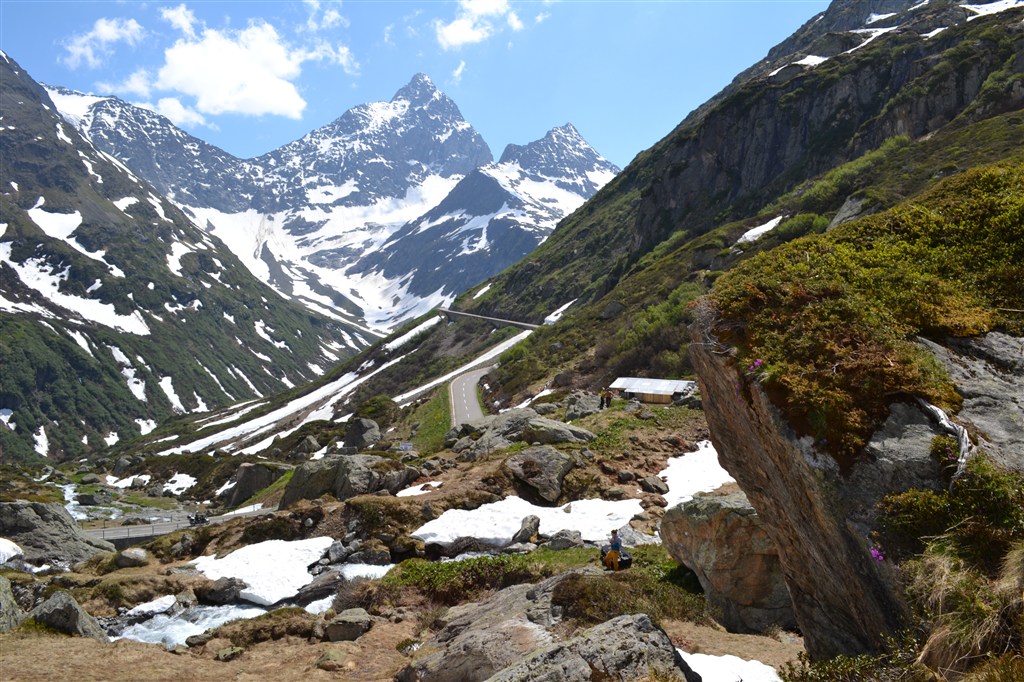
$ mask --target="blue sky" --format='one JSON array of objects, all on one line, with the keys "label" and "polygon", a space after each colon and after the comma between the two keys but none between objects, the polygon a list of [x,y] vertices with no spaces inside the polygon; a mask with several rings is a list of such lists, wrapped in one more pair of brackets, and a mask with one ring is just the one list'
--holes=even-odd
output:
[{"label": "blue sky", "polygon": [[825,0],[534,1],[498,0],[421,1],[415,0],[134,2],[127,0],[0,0],[0,48],[40,82],[120,98],[158,110],[194,135],[240,157],[252,157],[279,147],[330,121],[357,104],[388,99],[417,72],[424,72],[459,105],[464,117],[481,133],[497,158],[507,143],[524,144],[541,137],[551,128],[571,122],[600,153],[621,167],[672,130],[685,116],[830,3]]}]

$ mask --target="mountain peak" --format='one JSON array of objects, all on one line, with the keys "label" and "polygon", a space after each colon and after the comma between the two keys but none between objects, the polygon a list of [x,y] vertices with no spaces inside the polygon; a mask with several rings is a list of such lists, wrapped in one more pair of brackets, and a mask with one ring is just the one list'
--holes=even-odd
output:
[{"label": "mountain peak", "polygon": [[617,174],[618,169],[601,157],[587,142],[571,123],[549,130],[543,138],[524,145],[511,144],[507,145],[498,163],[517,163],[523,168],[554,176],[562,175],[570,167],[579,169],[599,166]]},{"label": "mountain peak", "polygon": [[416,73],[409,82],[409,83],[397,91],[391,101],[404,100],[414,103],[428,101],[436,97],[440,94],[433,82],[428,76],[422,73]]}]

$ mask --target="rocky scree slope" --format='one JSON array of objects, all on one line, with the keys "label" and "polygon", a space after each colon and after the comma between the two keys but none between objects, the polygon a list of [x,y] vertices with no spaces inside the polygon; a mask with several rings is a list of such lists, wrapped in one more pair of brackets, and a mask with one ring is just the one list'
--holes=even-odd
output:
[{"label": "rocky scree slope", "polygon": [[1,56],[0,73],[5,86],[0,98],[5,125],[0,140],[0,167],[6,183],[0,195],[0,292],[0,345],[4,366],[0,382],[0,450],[5,461],[46,456],[59,460],[86,456],[150,430],[169,416],[279,391],[310,380],[373,338],[358,329],[312,313],[280,297],[248,273],[220,241],[195,227],[178,209],[115,160],[95,148],[60,117],[45,91],[9,57]]}]

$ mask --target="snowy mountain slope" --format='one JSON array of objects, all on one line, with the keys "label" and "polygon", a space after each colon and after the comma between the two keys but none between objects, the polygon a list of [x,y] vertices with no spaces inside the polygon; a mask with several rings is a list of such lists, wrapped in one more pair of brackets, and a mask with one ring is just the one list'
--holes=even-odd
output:
[{"label": "snowy mountain slope", "polygon": [[571,124],[552,130],[542,139],[523,146],[509,144],[498,163],[481,167],[461,181],[442,202],[422,216],[402,227],[377,251],[367,255],[350,272],[374,272],[385,278],[407,280],[410,294],[421,296],[443,296],[447,305],[458,294],[521,259],[547,238],[561,219],[574,211],[616,174],[619,170],[593,150]]},{"label": "snowy mountain slope", "polygon": [[[370,327],[384,330],[451,300],[455,294],[507,266],[539,243],[559,219],[577,206],[617,171],[594,152],[570,125],[554,130],[541,141],[522,147],[510,145],[500,163],[491,167],[491,151],[457,108],[425,75],[418,74],[389,101],[355,106],[338,119],[281,148],[254,159],[239,160],[180,131],[167,120],[114,98],[102,98],[50,89],[62,112],[102,149],[115,156],[167,194],[200,226],[222,239],[251,271],[278,292],[318,312],[349,320],[360,318]],[[416,256],[412,261],[391,255],[398,246],[398,235],[437,206],[478,168],[485,168],[509,196],[509,211],[495,216],[491,234],[505,234],[510,250],[477,248],[471,264],[448,262],[466,249],[419,241],[398,251]],[[483,215],[470,209],[482,199],[462,189],[444,210],[480,219]],[[380,249],[388,250],[389,267],[367,267],[367,257],[379,264]]]},{"label": "snowy mountain slope", "polygon": [[57,112],[47,93],[7,56],[0,54],[0,172],[0,344],[0,412],[7,417],[0,431],[0,453],[5,461],[38,455],[66,458],[86,455],[153,429],[157,422],[178,413],[203,410],[231,401],[280,391],[310,380],[374,340],[371,331],[331,320],[283,299],[250,275],[223,243],[195,226],[178,209],[120,163],[85,140]]}]

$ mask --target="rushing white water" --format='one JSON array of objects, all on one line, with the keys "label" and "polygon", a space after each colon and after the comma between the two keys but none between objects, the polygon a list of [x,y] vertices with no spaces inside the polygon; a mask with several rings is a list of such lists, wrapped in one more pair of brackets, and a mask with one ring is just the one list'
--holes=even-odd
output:
[{"label": "rushing white water", "polygon": [[119,637],[148,643],[161,644],[169,648],[178,645],[183,645],[189,636],[200,634],[211,628],[217,627],[233,620],[254,618],[268,611],[264,608],[253,605],[241,605],[235,604],[223,606],[198,606],[187,609],[176,615],[159,614],[141,623],[127,627]]}]

